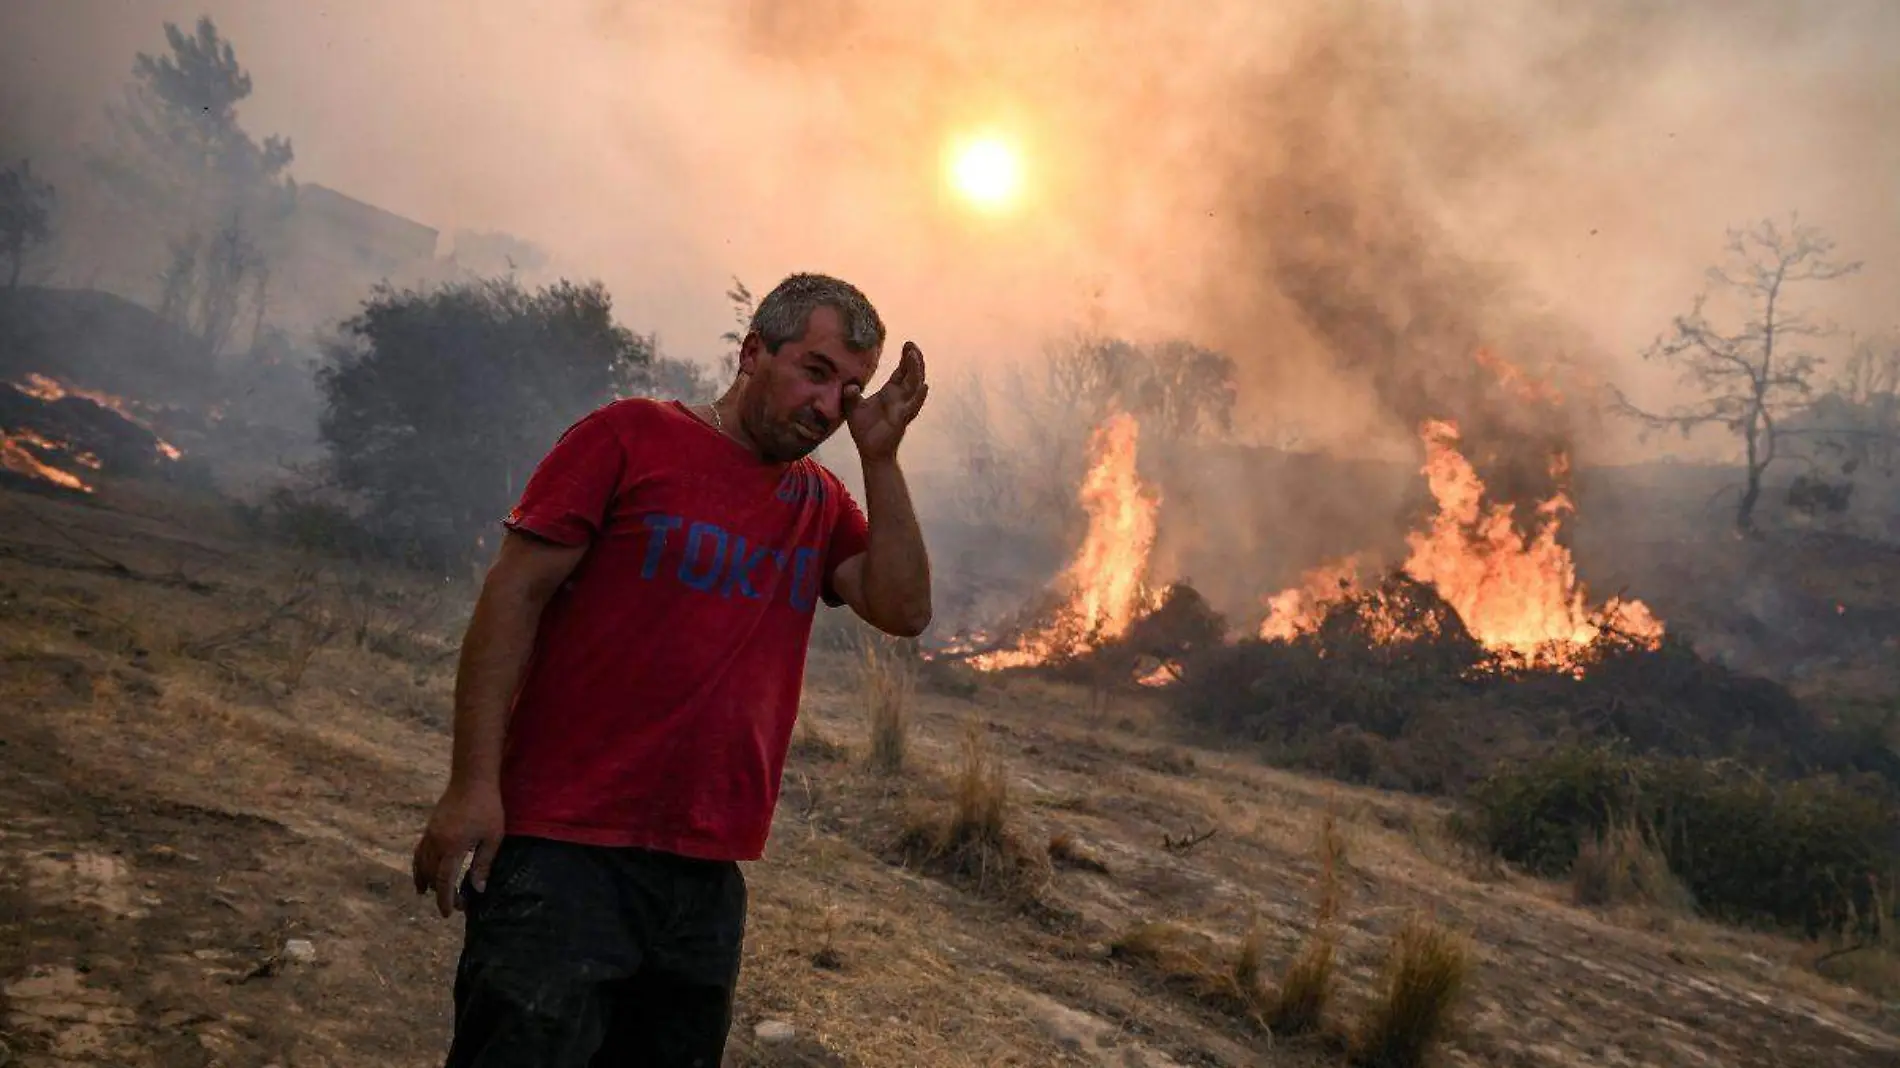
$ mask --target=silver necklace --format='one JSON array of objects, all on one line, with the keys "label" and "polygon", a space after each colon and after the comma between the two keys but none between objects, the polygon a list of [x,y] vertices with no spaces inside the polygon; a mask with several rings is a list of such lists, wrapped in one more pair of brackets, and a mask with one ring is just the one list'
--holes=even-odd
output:
[{"label": "silver necklace", "polygon": [[723,433],[723,420],[715,402],[708,405],[714,427],[718,430]]}]

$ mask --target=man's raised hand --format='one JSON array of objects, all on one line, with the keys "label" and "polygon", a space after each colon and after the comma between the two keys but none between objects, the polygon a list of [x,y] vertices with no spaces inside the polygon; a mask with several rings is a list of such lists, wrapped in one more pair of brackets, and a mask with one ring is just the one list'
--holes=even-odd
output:
[{"label": "man's raised hand", "polygon": [[877,394],[856,401],[850,409],[846,420],[861,457],[866,461],[881,461],[893,458],[910,423],[914,420],[924,404],[928,390],[923,354],[915,342],[905,342],[898,367]]}]

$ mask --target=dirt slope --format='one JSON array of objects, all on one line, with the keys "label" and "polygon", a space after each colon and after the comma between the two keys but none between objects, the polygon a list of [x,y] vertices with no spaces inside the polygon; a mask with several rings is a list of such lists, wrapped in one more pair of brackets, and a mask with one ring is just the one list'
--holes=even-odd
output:
[{"label": "dirt slope", "polygon": [[[1489,1065],[1900,1065],[1900,1041],[1877,1005],[1796,968],[1802,946],[1659,915],[1606,916],[1569,907],[1560,888],[1485,872],[1450,849],[1423,803],[1279,773],[1168,742],[1151,709],[1132,703],[1093,709],[1084,696],[1026,679],[986,686],[971,700],[919,695],[910,773],[892,779],[865,771],[863,718],[849,658],[815,654],[806,711],[820,738],[796,751],[769,858],[750,869],[755,914],[732,1064],[890,1065],[1314,1065],[1342,1063],[1326,1042],[1278,1042],[1107,951],[1137,923],[1166,919],[1209,936],[1218,968],[1257,914],[1268,926],[1270,971],[1288,957],[1309,925],[1317,825],[1331,811],[1347,835],[1347,986],[1333,1014],[1348,1023],[1367,996],[1387,935],[1409,908],[1424,907],[1472,934],[1480,960],[1447,1062]],[[407,888],[407,854],[441,779],[458,598],[399,576],[366,576],[244,545],[214,514],[105,496],[84,505],[14,497],[0,501],[0,702],[0,1037],[17,1065],[427,1065],[441,1062],[459,922],[441,920]],[[1010,771],[1013,833],[1034,845],[1066,832],[1107,871],[1056,868],[1031,909],[994,900],[892,861],[906,823],[941,804],[964,726],[974,721]],[[797,1039],[762,1048],[749,1037],[762,1019],[789,1021]],[[325,634],[300,622],[313,604],[348,624]],[[1214,828],[1214,836],[1184,852],[1165,848],[1162,838]]]}]

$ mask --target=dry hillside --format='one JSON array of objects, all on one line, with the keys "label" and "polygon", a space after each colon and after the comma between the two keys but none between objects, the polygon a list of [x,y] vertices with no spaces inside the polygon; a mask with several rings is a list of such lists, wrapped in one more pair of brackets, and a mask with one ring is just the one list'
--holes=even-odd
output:
[{"label": "dry hillside", "polygon": [[[1471,943],[1471,964],[1441,1060],[1466,1065],[1900,1065],[1900,1027],[1891,1008],[1812,969],[1819,946],[1716,927],[1659,907],[1593,911],[1573,905],[1571,887],[1530,880],[1463,854],[1440,830],[1441,812],[1422,801],[1292,775],[1175,742],[1156,708],[1028,678],[993,679],[960,694],[892,685],[895,669],[831,646],[813,651],[805,719],[768,858],[750,869],[755,910],[732,1063],[869,1065],[1328,1065],[1344,1063],[1355,1030],[1373,1006],[1388,942],[1414,915],[1430,915]],[[436,1065],[444,1048],[457,927],[408,889],[407,856],[444,772],[454,643],[468,594],[247,542],[223,510],[108,486],[86,501],[12,492],[0,500],[0,597],[5,669],[0,698],[0,1062],[21,1065]],[[1337,904],[1339,988],[1308,1037],[1275,1037],[1260,1018],[1328,896]],[[969,783],[988,800],[1005,784],[1002,852],[964,851],[991,866],[949,872],[936,847],[971,736],[1002,774]],[[911,734],[900,775],[869,765],[869,694],[900,701]],[[1264,997],[1238,996],[1233,979],[1249,931]],[[790,1023],[796,1037],[766,1046],[752,1036],[762,1021]]]}]

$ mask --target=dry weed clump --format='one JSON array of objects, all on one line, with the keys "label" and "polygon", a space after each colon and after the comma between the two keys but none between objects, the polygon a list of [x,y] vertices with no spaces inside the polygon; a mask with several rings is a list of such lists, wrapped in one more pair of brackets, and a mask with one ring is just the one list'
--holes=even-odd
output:
[{"label": "dry weed clump", "polygon": [[1352,1060],[1365,1068],[1416,1068],[1429,1063],[1450,1027],[1471,966],[1469,949],[1463,938],[1423,915],[1414,914],[1392,939],[1382,980],[1352,1039]]},{"label": "dry weed clump", "polygon": [[1636,904],[1653,906],[1672,911],[1693,912],[1694,900],[1670,868],[1664,854],[1634,821],[1625,821],[1583,839],[1571,872],[1573,902],[1590,907]]},{"label": "dry weed clump", "polygon": [[1343,886],[1341,874],[1347,862],[1347,844],[1336,819],[1330,812],[1321,819],[1314,846],[1320,869],[1315,889],[1315,923],[1298,952],[1286,966],[1267,1006],[1266,1018],[1271,1029],[1279,1034],[1303,1034],[1317,1031],[1334,992],[1336,976],[1335,955],[1340,936],[1336,925],[1343,909]]},{"label": "dry weed clump", "polygon": [[1047,852],[1051,862],[1058,867],[1107,874],[1109,870],[1106,864],[1088,851],[1069,832],[1056,832],[1051,835],[1048,842]]},{"label": "dry weed clump", "polygon": [[960,761],[951,789],[949,812],[937,814],[921,811],[912,816],[898,844],[907,861],[973,882],[979,893],[993,893],[1010,898],[1033,897],[1047,871],[1048,859],[1025,846],[1008,826],[1009,796],[1007,769],[985,745],[981,725],[973,723],[965,734]]},{"label": "dry weed clump", "polygon": [[[1176,923],[1165,921],[1145,921],[1135,925],[1109,946],[1110,959],[1138,967],[1159,979],[1165,985],[1196,999],[1226,1010],[1242,1009],[1253,1003],[1243,989],[1237,989],[1236,976],[1243,970],[1237,966],[1231,974],[1217,966],[1219,951],[1213,940],[1207,936]],[[1252,956],[1258,960],[1260,952],[1257,946]]]},{"label": "dry weed clump", "polygon": [[1276,1034],[1292,1035],[1312,1033],[1319,1029],[1333,994],[1336,980],[1335,959],[1338,935],[1334,928],[1315,928],[1303,943],[1298,953],[1287,965],[1269,1004],[1266,1017],[1269,1026]]},{"label": "dry weed clump", "polygon": [[820,729],[812,716],[801,711],[797,722],[790,752],[799,758],[816,762],[828,763],[843,760],[849,751],[845,745],[830,738]]},{"label": "dry weed clump", "polygon": [[899,775],[905,768],[911,703],[915,687],[915,678],[909,662],[883,642],[868,638],[861,642],[858,674],[869,722],[869,749],[866,762],[874,772],[886,775]]}]

